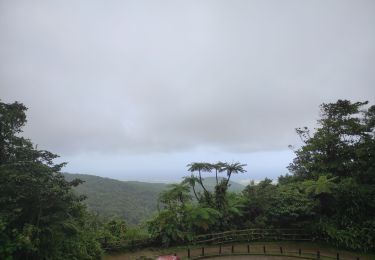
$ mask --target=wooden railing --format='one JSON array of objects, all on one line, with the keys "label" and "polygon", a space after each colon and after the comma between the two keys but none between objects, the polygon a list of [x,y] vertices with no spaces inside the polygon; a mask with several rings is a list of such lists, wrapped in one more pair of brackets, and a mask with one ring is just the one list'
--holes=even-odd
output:
[{"label": "wooden railing", "polygon": [[301,248],[289,246],[281,246],[265,244],[264,245],[258,244],[248,244],[219,245],[204,246],[191,248],[188,248],[186,252],[180,254],[185,259],[202,259],[215,257],[251,255],[256,256],[277,256],[298,258],[305,259],[317,259],[356,260],[360,260],[360,257],[354,253],[333,251],[316,248]]},{"label": "wooden railing", "polygon": [[314,239],[311,233],[301,229],[246,229],[244,230],[236,230],[195,236],[192,242],[194,244],[222,244],[235,242],[254,241],[282,241],[280,240],[289,241],[310,241]]},{"label": "wooden railing", "polygon": [[[179,244],[192,245],[224,244],[228,243],[258,241],[310,241],[314,240],[312,234],[301,229],[245,229],[243,230],[237,230],[199,235],[194,236],[192,240],[182,242]],[[109,251],[114,251],[124,249],[134,250],[134,249],[160,245],[160,241],[154,239],[124,240],[109,243],[106,238],[102,238],[101,241],[103,248]]]}]

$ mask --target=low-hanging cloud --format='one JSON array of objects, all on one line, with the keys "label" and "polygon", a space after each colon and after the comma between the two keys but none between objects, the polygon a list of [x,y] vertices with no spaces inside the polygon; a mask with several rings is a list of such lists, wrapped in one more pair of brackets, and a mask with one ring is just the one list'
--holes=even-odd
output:
[{"label": "low-hanging cloud", "polygon": [[39,144],[58,153],[69,155],[90,151],[140,153],[183,151],[203,146],[212,147],[225,151],[247,153],[256,151],[284,149],[297,141],[294,131],[295,127],[313,124],[318,117],[318,105],[323,102],[331,102],[339,98],[374,101],[375,65],[375,1],[370,1],[132,1],[1,1],[0,6],[0,82],[2,99],[8,102],[19,100],[29,107],[26,134]]}]

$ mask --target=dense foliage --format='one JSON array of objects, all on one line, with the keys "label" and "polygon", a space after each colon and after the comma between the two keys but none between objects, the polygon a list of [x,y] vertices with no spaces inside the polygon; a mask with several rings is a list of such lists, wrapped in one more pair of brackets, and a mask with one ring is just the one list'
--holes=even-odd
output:
[{"label": "dense foliage", "polygon": [[296,150],[296,157],[289,167],[293,178],[284,179],[280,180],[287,183],[294,182],[303,183],[310,198],[318,203],[315,209],[316,215],[313,224],[319,234],[332,243],[354,249],[374,250],[375,246],[375,112],[375,106],[368,107],[368,102],[360,102],[352,103],[346,100],[339,100],[334,104],[321,104],[321,118],[318,122],[318,126],[312,134],[308,128],[296,129],[304,144],[300,149]]},{"label": "dense foliage", "polygon": [[[152,236],[159,239],[166,245],[187,241],[197,234],[234,229],[253,228],[283,228],[294,227],[307,229],[313,233],[316,238],[325,240],[337,246],[366,251],[375,250],[375,106],[368,106],[367,102],[352,102],[339,99],[336,103],[321,104],[321,118],[318,122],[318,127],[312,131],[305,127],[296,130],[304,144],[295,151],[296,157],[289,167],[290,175],[280,176],[277,185],[266,179],[257,184],[252,183],[241,193],[228,192],[228,182],[232,174],[245,172],[244,165],[237,163],[230,164],[221,162],[214,164],[201,162],[188,164],[188,168],[192,175],[185,177],[181,184],[172,186],[160,196],[160,200],[165,206],[154,219],[149,222],[149,231]],[[204,186],[202,172],[215,173],[216,183],[214,191],[209,190]],[[195,201],[189,195],[187,185],[192,187]],[[217,175],[225,172],[226,178],[219,180]],[[197,193],[197,187],[201,187],[201,191]]]},{"label": "dense foliage", "polygon": [[[237,163],[226,163],[220,162],[213,164],[202,162],[188,164],[188,168],[192,175],[185,177],[182,183],[171,185],[170,188],[161,194],[159,200],[165,206],[149,223],[149,231],[151,236],[159,240],[165,245],[181,242],[188,241],[193,238],[194,235],[204,233],[224,230],[236,227],[237,220],[241,215],[241,202],[236,194],[228,191],[232,174],[243,173],[245,164]],[[214,190],[210,190],[206,187],[202,176],[202,172],[215,172],[215,178],[216,182]],[[218,178],[218,174],[226,172],[226,178]],[[192,198],[189,186],[193,189],[194,201]],[[201,191],[197,191],[197,186],[201,188]],[[195,171],[198,174],[194,175]]]},{"label": "dense foliage", "polygon": [[18,136],[26,122],[25,108],[21,103],[6,104],[0,102],[0,232],[0,259],[99,259],[102,251],[99,244],[95,238],[95,229],[89,224],[87,211],[81,202],[82,198],[73,194],[72,187],[80,184],[79,180],[66,181],[59,171],[65,164],[56,164],[52,161],[58,156],[47,151],[37,149],[30,140]]},{"label": "dense foliage", "polygon": [[[135,227],[141,225],[157,212],[158,202],[158,197],[161,192],[167,188],[167,184],[161,183],[152,183],[133,181],[123,181],[91,175],[83,174],[77,174],[63,173],[66,180],[71,181],[77,178],[85,182],[72,188],[77,194],[87,196],[83,202],[88,208],[91,213],[96,214],[102,219],[108,219],[121,218],[126,220],[128,227]],[[215,177],[208,177],[203,180],[205,187],[210,191],[215,190],[216,181]],[[239,192],[246,187],[236,182],[229,181],[230,185],[229,190]],[[196,192],[202,192],[202,187],[196,187]],[[191,195],[193,195],[193,191],[191,188]]]}]

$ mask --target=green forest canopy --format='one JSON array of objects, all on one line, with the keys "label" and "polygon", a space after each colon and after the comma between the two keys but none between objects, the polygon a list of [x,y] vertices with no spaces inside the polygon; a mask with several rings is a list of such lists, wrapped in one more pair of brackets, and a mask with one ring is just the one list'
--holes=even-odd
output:
[{"label": "green forest canopy", "polygon": [[[240,173],[245,171],[242,164],[238,163],[231,165],[221,162],[213,164],[203,162],[188,164],[189,169],[197,174],[189,176],[179,185],[173,187],[162,194],[162,201],[166,206],[149,224],[149,233],[167,244],[176,243],[187,240],[197,234],[235,229],[258,228],[298,227],[310,230],[318,239],[322,239],[337,246],[353,249],[366,250],[374,250],[375,240],[375,119],[375,106],[368,106],[368,102],[352,102],[338,99],[337,103],[321,104],[321,116],[315,129],[311,130],[305,127],[295,129],[304,144],[295,151],[296,157],[289,166],[290,175],[279,177],[278,184],[272,184],[272,180],[266,179],[256,185],[248,185],[241,194],[229,193],[226,180],[217,183],[214,192],[206,191],[201,182],[201,171],[217,171],[226,173],[228,180],[233,172]],[[187,193],[187,185],[194,187],[194,185],[202,186],[204,192],[197,195],[198,204],[193,202]]]},{"label": "green forest canopy", "polygon": [[[87,206],[91,213],[96,214],[101,218],[121,218],[125,219],[128,226],[134,226],[142,224],[152,216],[157,210],[159,193],[168,188],[168,184],[162,183],[152,183],[133,181],[121,181],[92,175],[82,174],[73,174],[63,173],[66,180],[71,181],[75,179],[81,179],[83,183],[73,188],[75,192],[80,195],[85,195],[86,199],[83,201]],[[213,191],[215,187],[216,183],[215,177],[206,177],[203,181],[208,190]],[[240,192],[246,187],[238,183],[230,181],[230,186],[229,190],[235,192]],[[197,192],[201,192],[201,188],[197,187]]]}]

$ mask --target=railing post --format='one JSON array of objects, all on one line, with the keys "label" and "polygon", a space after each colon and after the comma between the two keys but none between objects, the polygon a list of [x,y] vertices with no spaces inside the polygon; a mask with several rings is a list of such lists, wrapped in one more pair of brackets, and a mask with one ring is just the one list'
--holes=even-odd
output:
[{"label": "railing post", "polygon": [[231,248],[231,252],[233,255],[234,251],[234,245],[232,245]]},{"label": "railing post", "polygon": [[250,253],[250,245],[248,243],[247,248],[247,252]]},{"label": "railing post", "polygon": [[280,253],[283,254],[283,249],[280,245]]},{"label": "railing post", "polygon": [[264,244],[263,249],[264,254],[266,254],[266,248]]},{"label": "railing post", "polygon": [[191,255],[190,254],[190,248],[186,249],[188,250],[187,252],[187,256],[189,259]]},{"label": "railing post", "polygon": [[201,255],[204,256],[205,252],[204,251],[204,247],[202,247],[201,251]]},{"label": "railing post", "polygon": [[318,249],[317,254],[317,258],[320,259],[320,251]]},{"label": "railing post", "polygon": [[340,259],[339,254],[338,252],[337,254],[337,258],[335,259],[339,260]]},{"label": "railing post", "polygon": [[222,245],[220,243],[219,248],[219,255],[221,255],[222,251]]},{"label": "railing post", "polygon": [[299,249],[299,256],[301,256],[301,249]]}]

